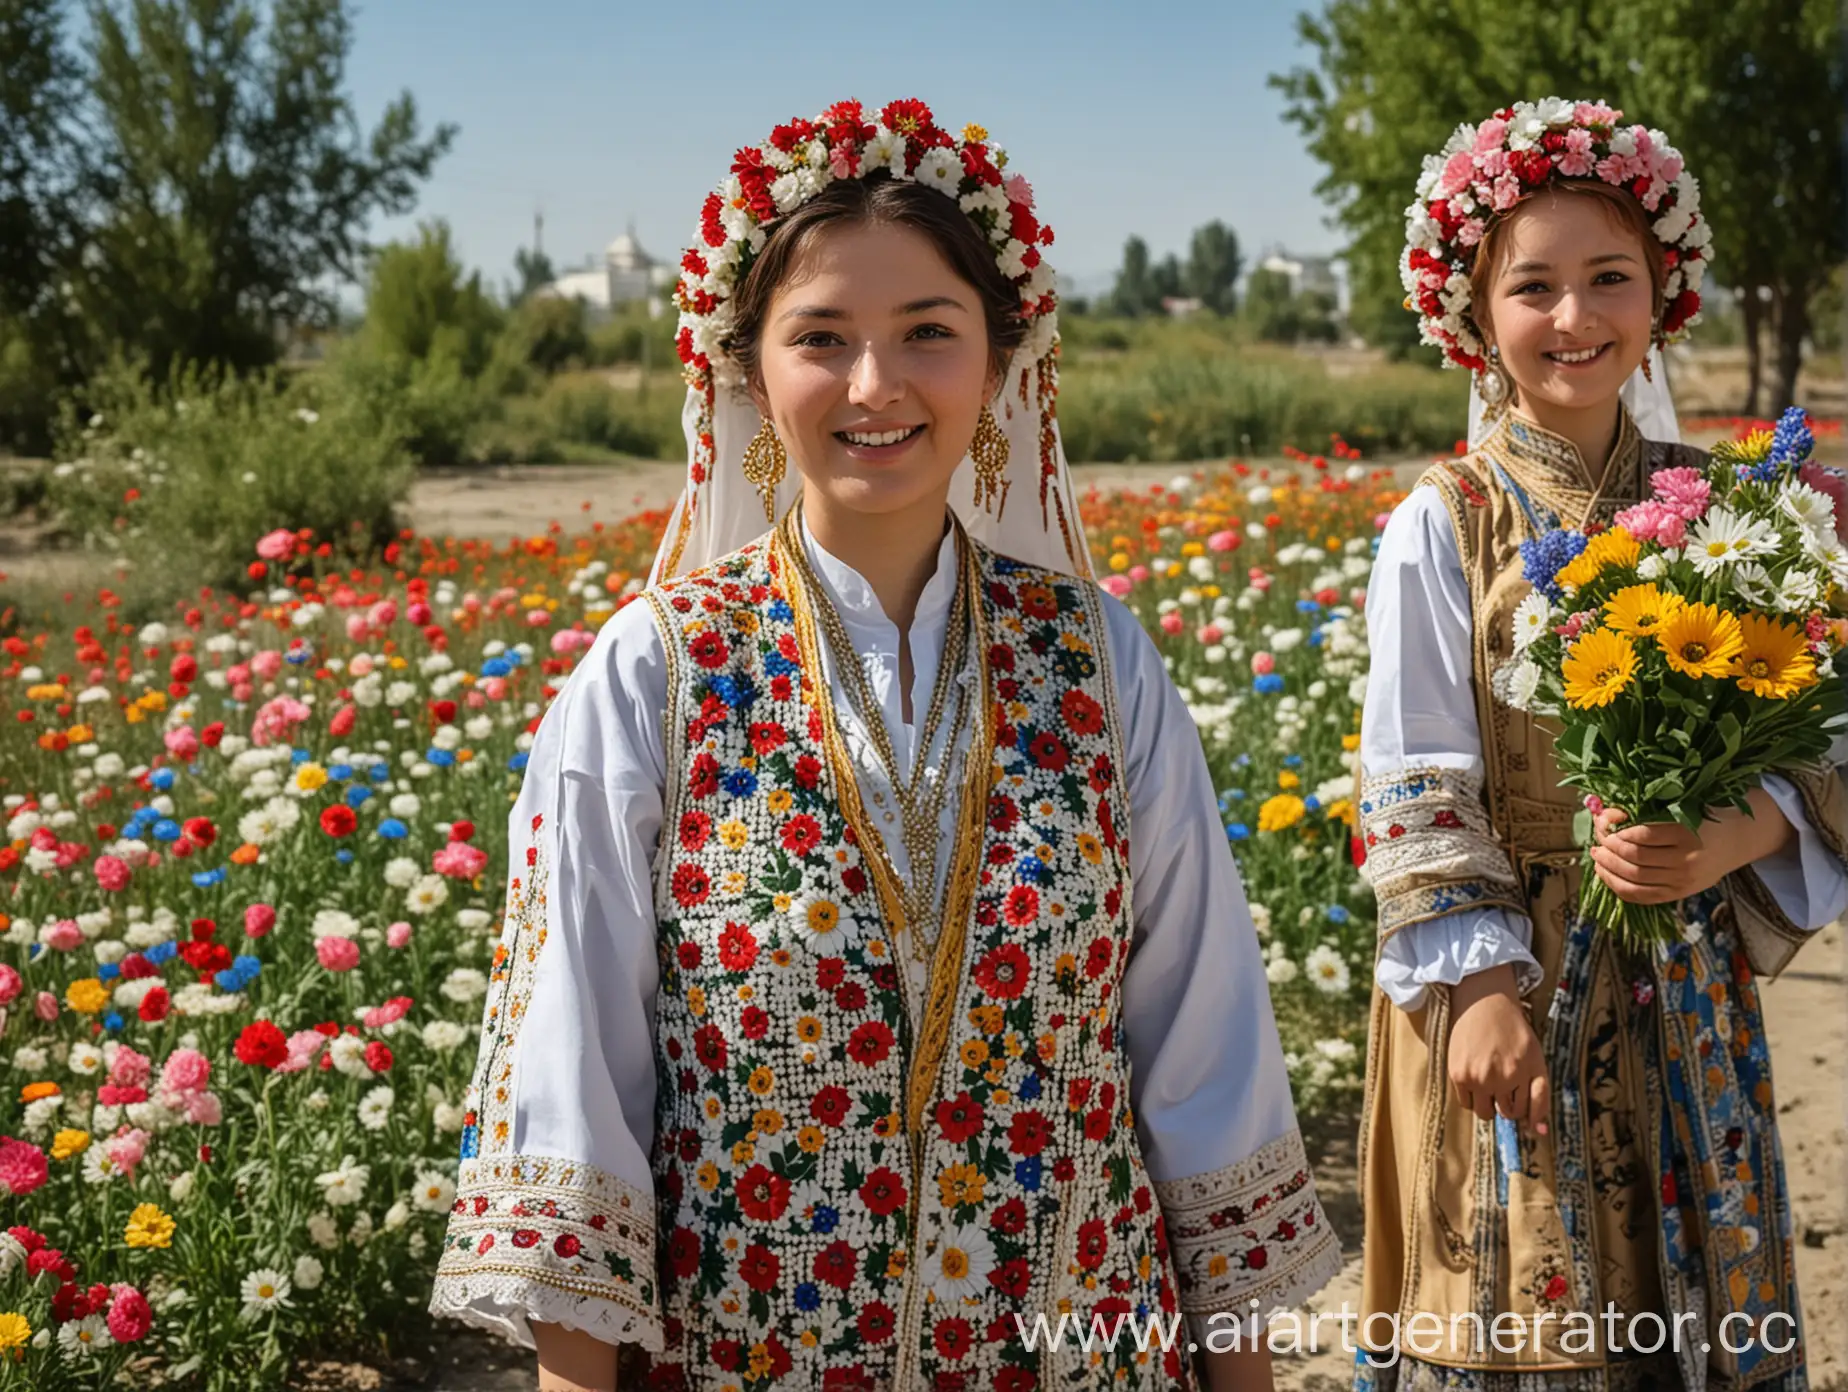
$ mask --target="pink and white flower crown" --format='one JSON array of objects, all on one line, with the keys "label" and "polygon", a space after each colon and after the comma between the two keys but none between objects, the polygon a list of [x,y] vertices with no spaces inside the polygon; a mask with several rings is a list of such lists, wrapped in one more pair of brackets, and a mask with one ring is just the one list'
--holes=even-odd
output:
[{"label": "pink and white flower crown", "polygon": [[714,385],[740,386],[743,374],[722,346],[733,325],[732,297],[776,220],[809,201],[835,180],[864,177],[878,171],[934,189],[955,200],[981,230],[1003,275],[1017,287],[1030,331],[1017,362],[1034,363],[1050,352],[1056,337],[1056,296],[1053,273],[1039,249],[1054,242],[1053,230],[1034,215],[1032,189],[1022,176],[1004,176],[1007,156],[979,125],[964,126],[960,140],[938,126],[925,103],[909,98],[887,104],[873,121],[866,120],[860,101],[839,101],[812,120],[797,119],[775,128],[764,143],[737,151],[727,180],[705,199],[696,241],[684,255],[675,297],[680,311],[677,347],[689,386],[709,394]]},{"label": "pink and white flower crown", "polygon": [[1622,113],[1602,103],[1548,98],[1500,110],[1478,126],[1460,125],[1440,154],[1425,157],[1415,202],[1407,210],[1407,247],[1400,263],[1407,307],[1420,315],[1420,340],[1440,346],[1449,362],[1477,372],[1486,368],[1486,347],[1471,317],[1469,274],[1477,248],[1492,222],[1553,181],[1598,180],[1631,193],[1648,213],[1654,234],[1665,247],[1667,269],[1663,317],[1655,335],[1658,347],[1681,336],[1697,315],[1712,233],[1699,208],[1699,185],[1662,133],[1639,125],[1621,126]]}]

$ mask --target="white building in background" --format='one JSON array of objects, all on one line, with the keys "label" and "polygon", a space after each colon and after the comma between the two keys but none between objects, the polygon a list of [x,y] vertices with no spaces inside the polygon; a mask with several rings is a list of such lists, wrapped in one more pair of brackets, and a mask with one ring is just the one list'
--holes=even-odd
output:
[{"label": "white building in background", "polygon": [[593,259],[582,268],[569,270],[535,293],[541,296],[581,299],[594,312],[606,313],[627,304],[648,300],[652,311],[660,311],[662,294],[675,279],[672,266],[652,258],[641,246],[631,229],[609,243],[600,262]]},{"label": "white building in background", "polygon": [[1284,275],[1289,280],[1292,296],[1314,291],[1326,295],[1339,304],[1342,298],[1342,286],[1332,258],[1320,256],[1293,257],[1281,251],[1268,253],[1261,259],[1256,268]]}]

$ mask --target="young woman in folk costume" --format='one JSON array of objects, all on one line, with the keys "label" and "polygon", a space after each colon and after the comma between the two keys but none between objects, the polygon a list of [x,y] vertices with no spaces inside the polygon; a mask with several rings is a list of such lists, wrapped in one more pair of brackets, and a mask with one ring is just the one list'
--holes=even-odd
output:
[{"label": "young woman in folk costume", "polygon": [[[1165,1319],[1294,1303],[1339,1267],[1297,1132],[1258,947],[1192,722],[1137,620],[1093,585],[1057,431],[1054,286],[1029,188],[976,126],[948,135],[920,102],[870,112],[848,101],[740,152],[682,263],[680,344],[688,371],[689,478],[646,591],[609,621],[541,723],[513,820],[514,878],[489,1003],[455,1212],[441,1261],[433,1308],[537,1344],[548,1385],[609,1387],[622,1344],[622,1387],[686,1389],[1196,1387],[1183,1329],[1173,1353],[1026,1346],[1015,1318]],[[1269,1386],[1266,1358],[1224,1353],[1210,1364],[1211,1387]]]},{"label": "young woman in folk costume", "polygon": [[[1405,278],[1426,339],[1475,374],[1483,426],[1470,454],[1429,471],[1386,525],[1366,605],[1374,657],[1363,717],[1361,835],[1382,921],[1361,1147],[1366,1223],[1363,1315],[1378,1316],[1365,1342],[1382,1352],[1389,1316],[1397,1316],[1402,1362],[1357,1370],[1361,1387],[1487,1390],[1805,1387],[1784,1173],[1756,978],[1780,970],[1803,939],[1848,908],[1848,801],[1835,771],[1767,781],[1751,798],[1755,816],[1722,811],[1697,836],[1674,827],[1623,828],[1618,809],[1597,818],[1596,873],[1627,900],[1681,904],[1689,939],[1651,961],[1577,917],[1581,858],[1571,828],[1579,797],[1561,786],[1548,734],[1497,692],[1497,672],[1512,652],[1512,612],[1527,592],[1518,544],[1557,525],[1601,523],[1646,496],[1653,471],[1705,462],[1696,450],[1643,436],[1625,400],[1651,352],[1694,315],[1709,240],[1694,182],[1667,141],[1600,104],[1552,100],[1499,112],[1428,160],[1409,219]],[[1655,1340],[1646,1313],[1682,1322],[1679,1353],[1632,1351]],[[1496,1114],[1516,1121],[1518,1143],[1498,1159]]]}]

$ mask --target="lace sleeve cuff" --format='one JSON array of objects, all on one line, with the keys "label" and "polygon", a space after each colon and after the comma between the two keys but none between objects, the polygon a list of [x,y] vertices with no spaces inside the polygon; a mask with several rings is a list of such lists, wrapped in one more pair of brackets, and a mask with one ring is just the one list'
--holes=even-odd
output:
[{"label": "lace sleeve cuff", "polygon": [[1321,1209],[1299,1131],[1293,1129],[1245,1159],[1215,1172],[1155,1184],[1179,1281],[1182,1310],[1190,1315],[1232,1312],[1243,1318],[1255,1309],[1262,1316],[1297,1305],[1338,1273],[1342,1264],[1340,1244]]},{"label": "lace sleeve cuff", "polygon": [[655,1353],[662,1350],[663,1332],[655,1279],[654,1196],[589,1165],[553,1158],[517,1157],[465,1160],[440,1259],[430,1307],[432,1313],[487,1329],[531,1347],[530,1321],[558,1324],[613,1344],[632,1341]]},{"label": "lace sleeve cuff", "polygon": [[1527,912],[1508,855],[1493,831],[1482,803],[1480,777],[1460,770],[1431,767],[1401,769],[1363,779],[1359,812],[1365,857],[1362,873],[1377,893],[1380,934],[1385,938],[1405,927],[1462,910],[1500,907],[1521,915]]}]

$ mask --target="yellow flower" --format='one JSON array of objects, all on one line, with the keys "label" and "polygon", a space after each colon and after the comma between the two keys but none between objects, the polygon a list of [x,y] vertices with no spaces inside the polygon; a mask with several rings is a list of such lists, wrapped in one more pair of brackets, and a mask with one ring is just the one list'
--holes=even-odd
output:
[{"label": "yellow flower", "polygon": [[797,1021],[796,1032],[797,1037],[801,1042],[810,1043],[819,1042],[822,1036],[822,1022],[815,1016],[803,1016]]},{"label": "yellow flower", "polygon": [[1279,773],[1278,778],[1278,785],[1281,789],[1290,790],[1297,788],[1302,780],[1293,772],[1286,770]]},{"label": "yellow flower", "polygon": [[961,1046],[959,1052],[962,1063],[967,1069],[979,1069],[989,1061],[990,1053],[989,1047],[985,1040],[977,1038],[965,1041]]},{"label": "yellow flower", "polygon": [[175,1229],[174,1220],[156,1205],[143,1202],[132,1211],[125,1232],[125,1242],[132,1248],[169,1248]]},{"label": "yellow flower", "polygon": [[1605,602],[1604,609],[1608,625],[1615,630],[1633,638],[1656,637],[1661,627],[1685,602],[1680,596],[1662,593],[1653,583],[1625,587]]},{"label": "yellow flower", "polygon": [[67,690],[62,684],[50,683],[30,685],[26,691],[26,699],[36,701],[54,701],[63,700],[67,694]]},{"label": "yellow flower", "polygon": [[826,1134],[820,1127],[810,1124],[799,1128],[797,1135],[797,1143],[800,1150],[808,1154],[816,1154],[825,1146]]},{"label": "yellow flower", "polygon": [[27,1105],[47,1097],[58,1096],[62,1092],[58,1083],[47,1080],[28,1084],[21,1088],[21,1103]]},{"label": "yellow flower", "polygon": [[696,1016],[703,1016],[706,1011],[706,997],[703,988],[697,985],[688,986],[686,994],[687,1007],[690,1013]]},{"label": "yellow flower", "polygon": [[1115,572],[1122,572],[1127,570],[1130,564],[1130,557],[1124,552],[1118,551],[1111,554],[1108,560],[1109,568]]},{"label": "yellow flower", "polygon": [[1743,639],[1738,619],[1730,613],[1704,603],[1685,603],[1662,624],[1659,640],[1671,669],[1691,677],[1723,677],[1729,674],[1732,660],[1740,651]]},{"label": "yellow flower", "polygon": [[963,128],[962,133],[965,143],[983,143],[988,140],[989,132],[982,125],[975,123],[968,123]]},{"label": "yellow flower", "polygon": [[1640,545],[1628,531],[1621,527],[1613,527],[1592,538],[1583,552],[1557,573],[1557,584],[1582,587],[1594,580],[1609,566],[1631,567],[1635,565],[1640,555]]},{"label": "yellow flower", "polygon": [[754,1111],[752,1122],[753,1130],[762,1135],[772,1136],[780,1133],[784,1125],[784,1118],[781,1112],[773,1108],[761,1108]]},{"label": "yellow flower", "polygon": [[730,820],[719,825],[718,832],[719,838],[725,847],[733,850],[742,849],[749,841],[749,829],[742,821]]},{"label": "yellow flower", "polygon": [[1722,441],[1715,444],[1709,452],[1713,458],[1733,463],[1758,463],[1767,458],[1773,445],[1775,438],[1773,431],[1760,429],[1736,441]]},{"label": "yellow flower", "polygon": [[310,761],[297,766],[294,780],[298,789],[308,792],[316,791],[326,784],[328,777],[326,770],[317,763]]},{"label": "yellow flower", "polygon": [[1075,839],[1077,847],[1081,855],[1088,863],[1095,864],[1100,863],[1103,853],[1101,844],[1097,838],[1087,833],[1079,833]]},{"label": "yellow flower", "polygon": [[1561,664],[1568,704],[1580,710],[1608,705],[1631,681],[1638,667],[1638,659],[1631,639],[1608,629],[1598,629],[1580,638]]},{"label": "yellow flower", "polygon": [[1356,734],[1347,734],[1342,736],[1341,740],[1343,751],[1352,752],[1358,749],[1360,745],[1360,736]]},{"label": "yellow flower", "polygon": [[1732,673],[1741,689],[1767,699],[1785,699],[1817,681],[1813,657],[1808,653],[1806,634],[1802,629],[1749,613],[1741,619],[1741,647],[1733,661]]},{"label": "yellow flower", "polygon": [[709,1193],[715,1190],[720,1180],[720,1173],[713,1161],[707,1160],[699,1168],[696,1172],[696,1182],[702,1190]]},{"label": "yellow flower", "polygon": [[967,1204],[973,1205],[981,1203],[985,1189],[985,1179],[976,1165],[964,1163],[948,1167],[939,1174],[940,1199],[946,1208]]},{"label": "yellow flower", "polygon": [[747,1084],[748,1089],[757,1096],[767,1096],[774,1088],[774,1072],[768,1065],[759,1065],[749,1076]]},{"label": "yellow flower", "polygon": [[1333,800],[1324,810],[1328,820],[1339,820],[1351,827],[1356,826],[1356,816],[1351,800],[1344,798]]},{"label": "yellow flower", "polygon": [[91,1138],[86,1131],[72,1129],[62,1129],[57,1132],[53,1139],[51,1150],[52,1158],[62,1161],[82,1153],[88,1147]]},{"label": "yellow flower", "polygon": [[806,917],[809,930],[819,936],[831,932],[837,927],[839,920],[839,908],[832,901],[823,899],[814,901],[808,908]]},{"label": "yellow flower", "polygon": [[788,789],[777,788],[770,791],[767,798],[767,804],[771,812],[776,815],[782,815],[788,812],[793,805],[793,796]]},{"label": "yellow flower", "polygon": [[109,990],[96,978],[84,978],[72,982],[67,989],[66,1002],[74,1010],[84,1014],[99,1014],[108,1008],[111,999]]},{"label": "yellow flower", "polygon": [[1270,832],[1284,830],[1298,823],[1305,816],[1306,806],[1304,799],[1285,793],[1274,796],[1266,801],[1259,810],[1258,825],[1259,832]]},{"label": "yellow flower", "polygon": [[30,1341],[33,1332],[27,1320],[19,1314],[12,1312],[0,1313],[0,1352],[9,1352],[23,1347]]}]

